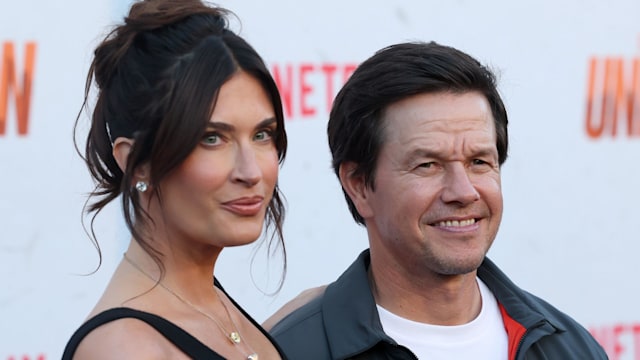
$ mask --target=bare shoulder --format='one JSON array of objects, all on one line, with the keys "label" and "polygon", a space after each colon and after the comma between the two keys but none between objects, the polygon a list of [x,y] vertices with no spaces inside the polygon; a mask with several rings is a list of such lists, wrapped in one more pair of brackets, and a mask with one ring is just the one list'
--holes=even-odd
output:
[{"label": "bare shoulder", "polygon": [[276,324],[281,320],[294,311],[313,300],[323,295],[327,285],[324,285],[316,287],[307,289],[303,291],[297,296],[285,304],[263,323],[262,325],[268,332]]},{"label": "bare shoulder", "polygon": [[87,359],[98,360],[125,359],[175,359],[180,352],[166,339],[151,326],[137,319],[131,318],[124,318],[101,325],[89,333],[81,342],[75,354],[74,359],[79,360]]}]

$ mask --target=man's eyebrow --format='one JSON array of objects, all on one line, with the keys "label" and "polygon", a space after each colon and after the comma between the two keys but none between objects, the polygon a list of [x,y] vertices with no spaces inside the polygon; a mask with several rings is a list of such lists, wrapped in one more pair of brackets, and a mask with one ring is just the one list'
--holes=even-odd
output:
[{"label": "man's eyebrow", "polygon": [[495,145],[491,146],[492,145],[479,145],[481,146],[472,147],[471,149],[471,153],[475,156],[483,157],[486,156],[496,156],[498,155],[497,148]]},{"label": "man's eyebrow", "polygon": [[416,148],[408,153],[408,154],[407,158],[413,160],[411,159],[422,158],[437,158],[438,156],[438,152],[434,150],[430,149],[427,149],[423,147],[419,147],[421,148]]},{"label": "man's eyebrow", "polygon": [[[419,147],[412,150],[408,153],[406,159],[412,161],[416,159],[427,158],[439,159],[442,155],[435,149],[431,149],[423,147]],[[497,156],[497,149],[490,145],[480,145],[470,149],[470,154],[474,157]]]}]

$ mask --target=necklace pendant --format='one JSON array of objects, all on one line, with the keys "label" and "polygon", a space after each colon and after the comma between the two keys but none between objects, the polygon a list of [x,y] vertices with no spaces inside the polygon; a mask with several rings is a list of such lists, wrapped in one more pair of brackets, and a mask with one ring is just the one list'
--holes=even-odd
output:
[{"label": "necklace pendant", "polygon": [[258,360],[259,358],[257,353],[256,353],[249,355],[247,358],[247,360]]},{"label": "necklace pendant", "polygon": [[241,338],[238,332],[231,332],[229,335],[230,340],[231,340],[233,343],[238,344],[241,342]]}]

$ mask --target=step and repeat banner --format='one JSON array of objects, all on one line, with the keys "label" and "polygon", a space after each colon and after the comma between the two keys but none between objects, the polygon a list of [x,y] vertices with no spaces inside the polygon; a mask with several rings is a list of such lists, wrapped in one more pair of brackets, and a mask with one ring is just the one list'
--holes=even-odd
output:
[{"label": "step and repeat banner", "polygon": [[[290,145],[279,179],[288,207],[285,226],[287,269],[283,287],[276,293],[284,269],[281,256],[270,257],[264,245],[225,250],[215,271],[227,290],[260,322],[301,290],[333,281],[367,245],[366,232],[352,221],[331,167],[325,129],[332,98],[357,65],[380,48],[400,41],[432,40],[461,49],[490,65],[499,75],[500,87],[510,114],[511,154],[503,168],[505,213],[499,234],[489,255],[522,287],[542,297],[576,318],[598,339],[612,359],[640,359],[640,109],[640,3],[636,0],[588,1],[394,1],[385,0],[347,1],[230,0],[218,2],[236,13],[235,27],[266,59],[282,92]],[[1,0],[0,13],[0,360],[44,360],[59,358],[67,339],[95,304],[129,240],[117,203],[103,211],[94,225],[104,260],[97,272],[98,254],[82,226],[82,206],[93,184],[73,145],[72,127],[82,103],[84,82],[94,47],[129,8],[130,0],[68,0],[64,2]],[[82,143],[89,117],[82,112],[79,138]]]}]

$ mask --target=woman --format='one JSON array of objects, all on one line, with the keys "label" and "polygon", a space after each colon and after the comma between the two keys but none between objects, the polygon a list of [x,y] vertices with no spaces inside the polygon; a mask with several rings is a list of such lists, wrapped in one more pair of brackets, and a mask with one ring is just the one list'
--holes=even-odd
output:
[{"label": "woman", "polygon": [[111,32],[96,50],[87,81],[86,101],[93,78],[99,90],[86,146],[85,160],[98,185],[88,211],[97,214],[111,201],[121,195],[124,215],[133,238],[103,295],[89,316],[89,320],[73,335],[64,352],[63,359],[170,359],[193,358],[220,359],[276,359],[285,357],[266,332],[231,299],[214,279],[215,263],[223,247],[250,244],[260,236],[264,221],[282,244],[283,206],[277,185],[278,168],[284,157],[287,144],[280,97],[275,84],[259,55],[241,38],[228,29],[225,10],[206,6],[198,0],[148,0],[135,3],[124,23]]}]

